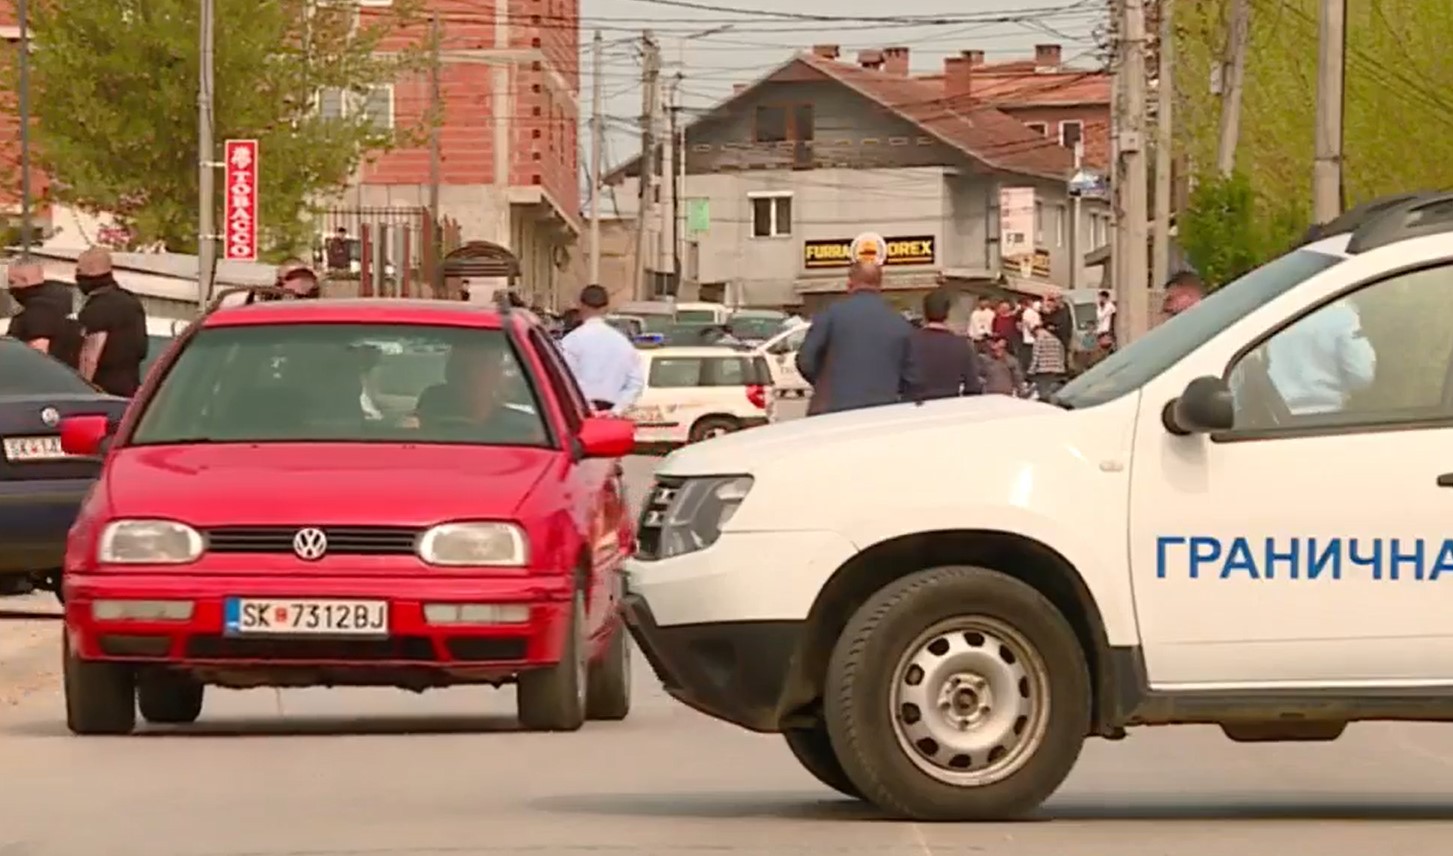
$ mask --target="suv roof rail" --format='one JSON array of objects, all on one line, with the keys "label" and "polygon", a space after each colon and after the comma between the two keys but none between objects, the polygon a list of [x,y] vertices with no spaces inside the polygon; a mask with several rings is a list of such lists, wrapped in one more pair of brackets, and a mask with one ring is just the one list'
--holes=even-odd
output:
[{"label": "suv roof rail", "polygon": [[[1448,233],[1453,233],[1453,192],[1421,192],[1375,200],[1346,213],[1328,225],[1324,236],[1352,232],[1352,237],[1347,247],[1348,254],[1357,254],[1411,238]],[[1339,229],[1330,228],[1341,224]]]}]

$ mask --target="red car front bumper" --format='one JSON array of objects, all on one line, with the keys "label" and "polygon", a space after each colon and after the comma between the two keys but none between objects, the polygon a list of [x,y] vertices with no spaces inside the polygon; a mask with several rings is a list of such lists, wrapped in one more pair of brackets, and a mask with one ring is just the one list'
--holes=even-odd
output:
[{"label": "red car front bumper", "polygon": [[[123,661],[215,670],[272,670],[288,667],[345,669],[354,676],[360,670],[435,670],[455,674],[461,681],[558,663],[571,617],[573,582],[567,577],[469,578],[309,576],[305,577],[129,573],[66,575],[65,621],[73,651],[83,660]],[[389,602],[389,631],[387,637],[283,635],[226,635],[224,625],[224,601],[236,597],[267,599],[365,599]],[[425,603],[517,605],[529,606],[529,622],[506,624],[432,624],[425,618]],[[187,601],[194,605],[186,620],[98,619],[93,608],[97,601]],[[395,683],[381,674],[379,684]]]}]

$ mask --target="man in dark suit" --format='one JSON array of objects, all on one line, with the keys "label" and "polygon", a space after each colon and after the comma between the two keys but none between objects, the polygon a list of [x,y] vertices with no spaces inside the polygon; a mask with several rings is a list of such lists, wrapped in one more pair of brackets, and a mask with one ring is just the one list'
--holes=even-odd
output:
[{"label": "man in dark suit", "polygon": [[849,271],[848,296],[816,313],[795,362],[800,373],[814,388],[807,415],[844,411],[899,402],[915,384],[911,345],[912,326],[882,298],[882,269],[878,264],[858,262]]}]

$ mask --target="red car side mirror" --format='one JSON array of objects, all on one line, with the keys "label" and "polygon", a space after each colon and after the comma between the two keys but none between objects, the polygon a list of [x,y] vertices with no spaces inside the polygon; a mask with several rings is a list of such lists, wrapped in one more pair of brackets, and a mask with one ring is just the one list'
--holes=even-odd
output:
[{"label": "red car side mirror", "polygon": [[64,452],[70,455],[92,457],[100,454],[110,431],[108,417],[104,415],[79,415],[63,418],[60,424],[61,445]]},{"label": "red car side mirror", "polygon": [[633,453],[635,445],[635,425],[633,421],[621,418],[605,417],[588,417],[583,422],[577,438],[584,458],[620,458]]}]

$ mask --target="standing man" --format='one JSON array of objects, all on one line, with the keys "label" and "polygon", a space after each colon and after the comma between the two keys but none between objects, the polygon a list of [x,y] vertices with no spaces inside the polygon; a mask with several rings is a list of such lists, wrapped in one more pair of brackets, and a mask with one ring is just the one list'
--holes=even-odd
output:
[{"label": "standing man", "polygon": [[148,345],[145,310],[137,297],[119,286],[114,277],[111,253],[104,248],[92,247],[81,254],[77,260],[75,282],[86,301],[78,317],[84,337],[78,362],[81,375],[109,394],[128,398],[134,396],[141,383],[140,367],[146,356]]},{"label": "standing man", "polygon": [[1172,277],[1166,286],[1162,309],[1167,318],[1180,314],[1197,304],[1205,297],[1207,290],[1204,282],[1199,275],[1191,271],[1182,271]]},{"label": "standing man", "polygon": [[1042,317],[1031,298],[1025,296],[1020,299],[1020,305],[1018,313],[1018,350],[1022,367],[1028,375],[1037,332],[1042,324]]},{"label": "standing man", "polygon": [[1041,311],[1042,322],[1060,341],[1068,353],[1071,349],[1074,332],[1074,325],[1072,313],[1062,295],[1056,290],[1052,290],[1045,295]]},{"label": "standing man", "polygon": [[1101,290],[1098,294],[1096,317],[1096,333],[1097,339],[1107,336],[1111,337],[1112,345],[1115,332],[1114,322],[1117,310],[1109,291]]},{"label": "standing man", "polygon": [[795,362],[800,373],[813,387],[808,416],[895,403],[916,386],[910,342],[913,327],[881,297],[882,268],[875,263],[858,261],[850,267],[847,296],[815,314]]},{"label": "standing man", "polygon": [[23,258],[10,262],[7,272],[7,284],[11,296],[21,309],[10,321],[8,335],[19,340],[75,369],[79,367],[82,336],[80,324],[73,317],[73,301],[69,288],[60,282],[46,282],[42,265],[33,259]]},{"label": "standing man", "polygon": [[912,333],[912,362],[916,369],[915,385],[909,392],[909,397],[916,401],[981,394],[984,390],[976,348],[949,328],[948,319],[955,298],[948,292],[940,288],[926,295],[923,302],[923,325]]},{"label": "standing man", "polygon": [[983,346],[988,338],[992,335],[996,313],[989,299],[985,298],[980,298],[970,315],[968,327],[968,334],[971,341],[977,346]]},{"label": "standing man", "polygon": [[561,339],[561,346],[567,363],[587,399],[596,410],[616,416],[624,416],[640,397],[645,385],[643,362],[638,352],[628,338],[605,321],[609,306],[609,295],[601,285],[591,284],[582,289],[579,299],[579,325]]},{"label": "standing man", "polygon": [[984,379],[984,393],[1011,396],[1018,396],[1024,384],[1024,376],[1022,367],[1015,355],[1010,352],[1008,339],[996,336],[990,340],[988,355],[980,362]]},{"label": "standing man", "polygon": [[1030,362],[1026,374],[1030,382],[1034,387],[1040,400],[1045,400],[1062,386],[1067,378],[1068,370],[1067,354],[1063,344],[1055,333],[1041,323],[1035,332]]}]

